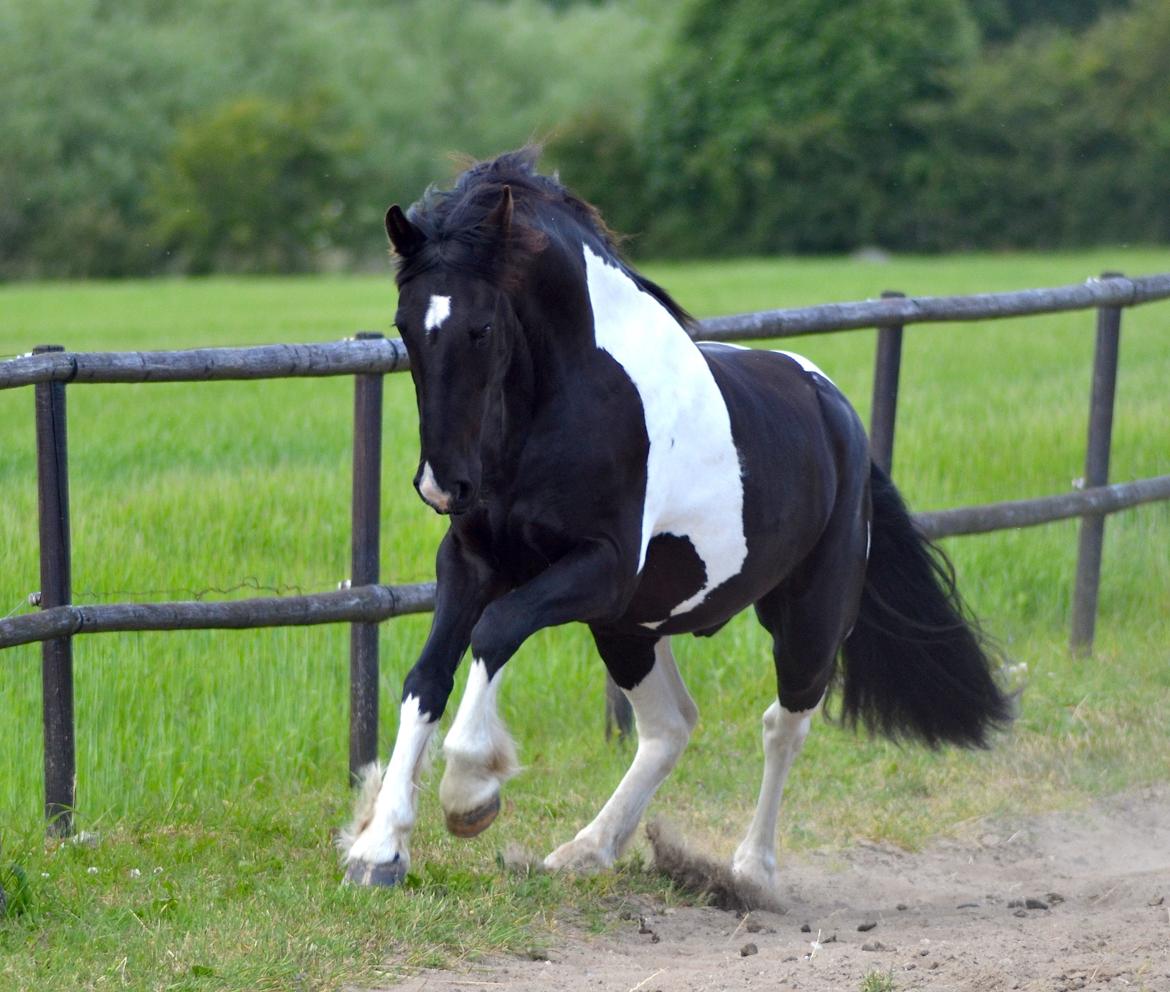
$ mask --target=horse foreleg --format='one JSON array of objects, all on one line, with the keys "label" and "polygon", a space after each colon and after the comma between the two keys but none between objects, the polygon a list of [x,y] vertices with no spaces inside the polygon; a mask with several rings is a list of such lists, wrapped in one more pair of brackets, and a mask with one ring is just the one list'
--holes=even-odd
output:
[{"label": "horse foreleg", "polygon": [[[363,796],[352,827],[342,834],[341,842],[346,854],[346,882],[369,885],[395,885],[405,877],[410,863],[408,844],[416,819],[417,793],[427,747],[438,721],[420,711],[418,697],[410,696],[401,704],[398,734],[390,761],[383,776],[375,765],[366,774],[381,780],[367,781],[363,786]],[[371,807],[370,794],[377,789]]]},{"label": "horse foreleg", "polygon": [[675,765],[686,745],[697,721],[698,711],[681,678],[671,652],[668,637],[655,643],[653,664],[646,676],[630,689],[623,689],[633,708],[638,736],[638,746],[633,762],[613,794],[593,821],[579,832],[573,840],[559,847],[545,859],[545,866],[551,869],[609,868],[620,855],[634,833],[653,795]]},{"label": "horse foreleg", "polygon": [[369,775],[352,827],[342,835],[341,844],[345,852],[347,883],[393,885],[404,879],[410,864],[409,841],[416,819],[418,791],[428,745],[449,698],[456,669],[470,639],[471,631],[493,587],[489,577],[460,551],[457,540],[451,534],[441,543],[437,560],[436,608],[431,631],[419,659],[405,679],[397,737],[391,759],[379,784],[376,769]]},{"label": "horse foreleg", "polygon": [[471,634],[472,664],[465,693],[443,748],[447,766],[439,789],[449,831],[459,836],[473,837],[492,823],[499,810],[500,787],[517,769],[514,747],[496,711],[501,669],[528,636],[542,628],[576,620],[589,620],[609,612],[619,591],[612,577],[617,573],[616,554],[608,543],[587,543],[553,564],[532,580],[487,605]]},{"label": "horse foreleg", "polygon": [[491,677],[483,660],[473,659],[467,685],[455,719],[444,741],[443,749],[446,765],[440,788],[440,801],[445,811],[448,830],[458,837],[473,837],[491,825],[500,809],[500,786],[518,770],[514,744],[497,712],[497,700],[500,672]]}]

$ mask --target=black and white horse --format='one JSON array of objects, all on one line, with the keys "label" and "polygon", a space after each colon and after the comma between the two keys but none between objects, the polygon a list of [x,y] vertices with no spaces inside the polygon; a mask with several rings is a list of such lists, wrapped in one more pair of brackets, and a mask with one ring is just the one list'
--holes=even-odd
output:
[{"label": "black and white horse", "polygon": [[445,709],[459,663],[470,645],[472,661],[464,696],[443,745],[446,765],[439,791],[449,830],[470,837],[488,827],[500,808],[500,785],[516,772],[515,749],[496,711],[502,669],[526,638],[543,628],[576,620],[588,624],[607,669],[633,705],[639,743],[630,769],[595,819],[544,860],[549,869],[589,869],[613,865],[687,742],[699,714],[671,655],[672,634],[710,635],[749,605],[773,638],[778,697],[763,715],[764,772],[758,807],[731,866],[736,875],[759,886],[774,884],[777,816],[785,779],[842,657],[843,717],[889,736],[978,746],[1010,713],[979,639],[964,617],[946,561],[917,533],[891,481],[873,465],[862,424],[844,396],[813,363],[791,354],[693,342],[686,313],[663,290],[624,264],[596,210],[535,169],[536,151],[527,148],[472,167],[447,191],[430,191],[406,214],[391,206],[385,224],[398,260],[398,326],[410,357],[420,420],[421,454],[415,485],[422,499],[451,522],[437,553],[436,606],[430,634],[404,685],[397,738],[390,761],[345,840],[347,881],[394,885],[406,875],[423,755]]}]

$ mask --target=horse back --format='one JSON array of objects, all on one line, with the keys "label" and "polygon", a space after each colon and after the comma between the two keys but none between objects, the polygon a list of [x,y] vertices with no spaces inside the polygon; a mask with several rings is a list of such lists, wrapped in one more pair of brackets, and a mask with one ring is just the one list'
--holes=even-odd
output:
[{"label": "horse back", "polygon": [[[860,471],[864,477],[869,461],[867,438],[859,418],[839,388],[814,365],[796,354],[702,342],[700,349],[726,402],[739,455],[747,501],[758,504],[773,526],[795,526],[816,530],[813,518],[828,516],[841,484]],[[800,520],[786,519],[788,512],[800,515]]]}]

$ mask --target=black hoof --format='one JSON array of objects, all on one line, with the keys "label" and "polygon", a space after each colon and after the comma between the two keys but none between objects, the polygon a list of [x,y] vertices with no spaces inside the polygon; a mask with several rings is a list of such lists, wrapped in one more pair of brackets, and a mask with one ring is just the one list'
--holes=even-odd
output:
[{"label": "black hoof", "polygon": [[498,791],[489,801],[476,808],[464,813],[446,813],[446,824],[450,833],[461,838],[472,838],[487,829],[495,819],[500,809],[500,797]]},{"label": "black hoof", "polygon": [[353,861],[347,865],[344,878],[344,884],[391,887],[399,885],[405,878],[407,872],[402,858],[396,856],[394,860],[389,862],[375,863],[363,861]]}]

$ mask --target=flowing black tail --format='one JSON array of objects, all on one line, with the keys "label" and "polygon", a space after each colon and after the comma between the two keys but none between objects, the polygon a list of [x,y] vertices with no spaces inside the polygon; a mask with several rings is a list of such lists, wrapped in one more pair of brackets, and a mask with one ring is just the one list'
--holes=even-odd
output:
[{"label": "flowing black tail", "polygon": [[972,747],[987,747],[989,730],[1012,720],[1013,702],[997,686],[983,639],[969,616],[956,589],[953,568],[943,552],[926,539],[915,526],[893,482],[876,466],[871,467],[872,528],[869,562],[857,622],[842,648],[844,667],[842,717],[847,724],[863,723],[868,730],[896,739],[915,738],[933,747],[946,743]]}]

